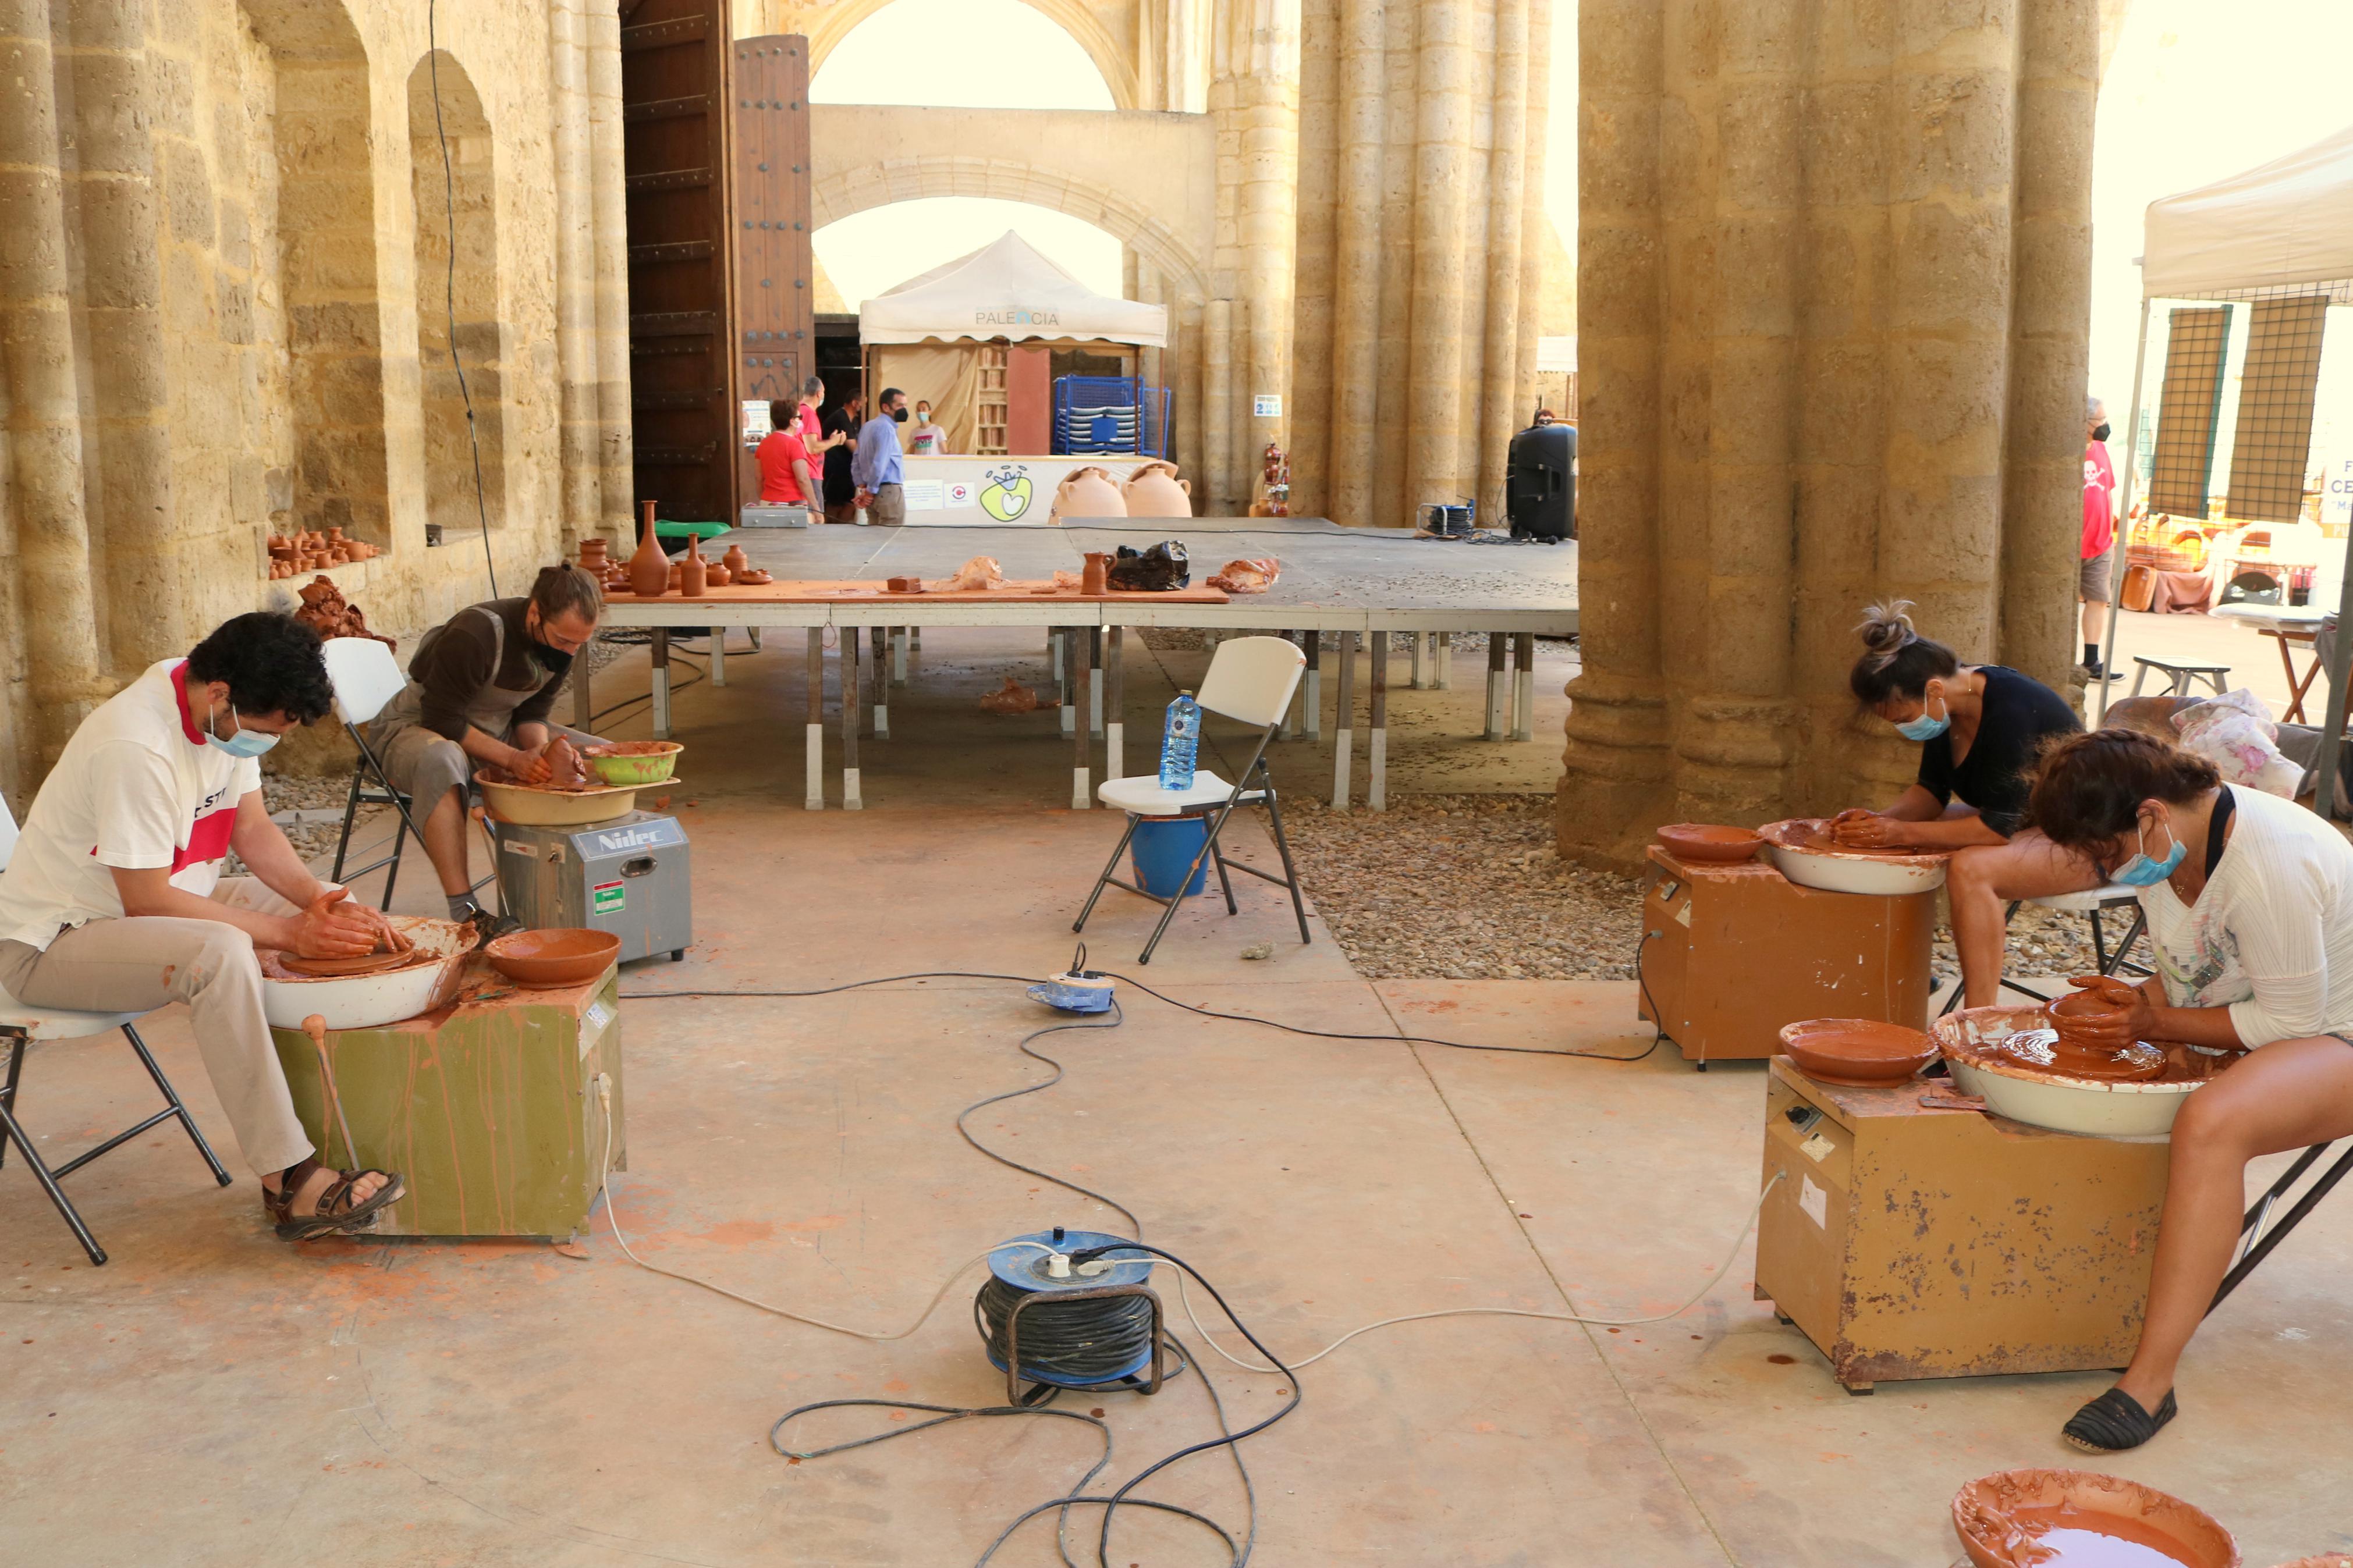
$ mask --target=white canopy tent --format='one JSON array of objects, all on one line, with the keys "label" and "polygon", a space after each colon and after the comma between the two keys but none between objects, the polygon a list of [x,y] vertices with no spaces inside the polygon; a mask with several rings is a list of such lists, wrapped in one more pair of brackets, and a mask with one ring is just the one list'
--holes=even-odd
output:
[{"label": "white canopy tent", "polygon": [[1166,307],[1097,294],[1008,230],[991,245],[861,303],[860,334],[865,344],[909,344],[933,341],[1094,341],[1159,348],[1166,345]]},{"label": "white canopy tent", "polygon": [[[2151,300],[2224,300],[2318,295],[2338,304],[2353,303],[2353,125],[2316,143],[2229,178],[2153,202],[2147,210],[2141,266],[2144,285],[2127,433],[2138,431]],[[2337,636],[2331,648],[2316,803],[2326,815],[2330,807],[2342,726],[2342,704],[2353,637]],[[2139,465],[2128,457],[2124,476],[2103,666],[2101,709],[2106,710],[2126,548],[2125,520],[2130,515]],[[2338,626],[2353,626],[2353,571],[2346,572]]]}]

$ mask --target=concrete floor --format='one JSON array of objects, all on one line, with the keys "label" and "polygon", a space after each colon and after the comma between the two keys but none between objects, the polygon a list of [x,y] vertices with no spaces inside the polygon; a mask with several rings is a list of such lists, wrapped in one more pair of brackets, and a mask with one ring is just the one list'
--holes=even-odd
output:
[{"label": "concrete floor", "polygon": [[[114,1261],[91,1269],[21,1170],[0,1171],[0,1563],[955,1565],[1094,1462],[1092,1434],[1058,1421],[974,1423],[794,1465],[768,1451],[768,1425],[796,1403],[856,1395],[973,1405],[1003,1396],[969,1326],[970,1274],[913,1336],[875,1344],[785,1321],[630,1267],[600,1216],[582,1245],[275,1241],[175,1009],[151,1021],[158,1054],[239,1178],[217,1190],[174,1132],[158,1131],[72,1179]],[[1753,1064],[1694,1074],[1669,1051],[1628,1065],[1308,1038],[1182,1014],[1133,992],[1120,1028],[1039,1042],[1070,1067],[1060,1087],[976,1116],[974,1131],[1013,1156],[1120,1196],[1156,1241],[1198,1263],[1276,1350],[1295,1356],[1376,1317],[1467,1304],[1630,1317],[1673,1308],[1718,1267],[1755,1194],[1763,1083]],[[1810,1344],[1751,1299],[1748,1246],[1721,1284],[1680,1319],[1627,1330],[1491,1317],[1383,1329],[1303,1371],[1304,1408],[1247,1446],[1261,1510],[1258,1561],[1269,1564],[1930,1565],[1957,1557],[1947,1502],[1964,1479],[2007,1466],[2072,1462],[2055,1430],[2099,1374],[1947,1381],[1841,1394]],[[828,997],[628,1004],[630,1172],[614,1179],[615,1212],[643,1257],[839,1322],[903,1329],[950,1268],[1011,1234],[1113,1218],[1087,1200],[982,1159],[951,1126],[963,1105],[1046,1075],[1014,1042],[1051,1018],[1008,983],[943,979]],[[870,756],[868,812],[802,809],[795,657],[734,662],[732,687],[682,695],[689,784],[673,802],[695,840],[699,932],[686,963],[632,965],[624,990],[812,987],[917,968],[1044,974],[1069,959],[1069,921],[1119,826],[1109,815],[1043,809],[1067,781],[1068,748],[964,717],[993,661],[940,641],[930,714]],[[2337,1393],[2353,1381],[2353,1201],[2340,1197],[2309,1222],[2205,1330],[2183,1373],[2184,1416],[2148,1449],[2105,1466],[2196,1500],[2236,1531],[2250,1565],[2353,1545],[2353,1443]],[[1362,981],[1324,937],[1302,949],[1277,889],[1247,886],[1241,916],[1188,909],[1145,977],[1190,1002],[1332,1029],[1623,1053],[1649,1043],[1625,984]],[[100,1040],[35,1052],[22,1109],[61,1152],[142,1115],[151,1095],[127,1050]],[[1196,1378],[1153,1397],[1089,1396],[1117,1434],[1116,1476],[1215,1428]],[[1125,1514],[1111,1560],[1166,1568],[1225,1561],[1197,1526]],[[1231,1465],[1204,1455],[1146,1489],[1241,1521]],[[1098,961],[1131,972],[1147,910],[1115,895],[1086,933]],[[1288,1382],[1211,1362],[1236,1422],[1271,1413]],[[795,1439],[811,1446],[892,1424],[876,1412],[815,1416]],[[996,1559],[1023,1568],[1056,1561],[1041,1520]]]}]

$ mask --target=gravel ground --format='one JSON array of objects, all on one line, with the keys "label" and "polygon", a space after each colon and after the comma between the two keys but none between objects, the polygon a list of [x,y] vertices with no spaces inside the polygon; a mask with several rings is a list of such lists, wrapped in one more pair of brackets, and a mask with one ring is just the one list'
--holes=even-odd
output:
[{"label": "gravel ground", "polygon": [[[1555,849],[1551,795],[1430,795],[1397,798],[1388,811],[1337,813],[1306,798],[1286,807],[1285,821],[1304,884],[1355,969],[1368,978],[1631,979],[1643,890],[1641,881],[1564,864]],[[2094,967],[2088,925],[2082,917],[2022,908],[2010,928],[2008,972],[2024,979],[2088,973]],[[1939,923],[1931,969],[1940,984],[1958,974],[1949,929]]]},{"label": "gravel ground", "polygon": [[1304,886],[1356,971],[1370,978],[1631,979],[1642,895],[1638,881],[1564,864],[1554,848],[1551,795],[1431,795],[1396,798],[1388,811],[1335,813],[1303,797],[1284,813]]}]

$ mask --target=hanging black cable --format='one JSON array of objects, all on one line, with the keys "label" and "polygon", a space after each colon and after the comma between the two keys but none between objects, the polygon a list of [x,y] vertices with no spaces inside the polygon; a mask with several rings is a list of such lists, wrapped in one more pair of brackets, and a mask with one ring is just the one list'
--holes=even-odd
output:
[{"label": "hanging black cable", "polygon": [[449,357],[461,395],[470,448],[480,534],[491,598],[499,597],[475,414],[458,345],[454,297],[455,260],[458,243],[454,219],[454,174],[444,121],[438,78],[437,0],[427,0],[427,60],[438,142],[445,175],[445,237],[447,243],[445,275],[445,311]]}]

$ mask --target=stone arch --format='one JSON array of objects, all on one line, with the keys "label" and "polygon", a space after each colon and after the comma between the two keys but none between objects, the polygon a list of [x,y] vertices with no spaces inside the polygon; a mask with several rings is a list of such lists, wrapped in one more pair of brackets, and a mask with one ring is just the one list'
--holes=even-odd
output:
[{"label": "stone arch", "polygon": [[[1140,108],[1140,88],[1134,62],[1124,55],[1116,40],[1084,0],[1023,0],[1067,32],[1094,62],[1111,93],[1116,110]],[[815,77],[832,50],[855,26],[886,8],[893,0],[845,0],[828,8],[807,30],[811,78]]]},{"label": "stone arch", "polygon": [[[483,509],[493,529],[505,521],[501,321],[493,137],[481,100],[465,68],[445,50],[421,58],[407,79],[407,110],[414,223],[416,313],[427,521],[442,524],[446,539],[481,526],[475,502],[475,461],[478,449]],[[466,405],[470,395],[474,416],[470,438]],[[443,135],[448,145],[445,175]],[[439,122],[436,121],[437,75]]]},{"label": "stone arch", "polygon": [[860,211],[907,200],[943,196],[992,197],[1039,205],[1082,219],[1118,237],[1168,281],[1174,293],[1206,298],[1209,292],[1204,264],[1180,234],[1155,219],[1145,206],[1109,188],[1058,171],[1011,160],[968,157],[924,156],[854,166],[818,179],[812,192],[813,231]]},{"label": "stone arch", "polygon": [[269,140],[276,167],[274,210],[267,221],[274,233],[289,373],[288,401],[295,454],[289,521],[301,529],[344,528],[354,539],[390,543],[381,312],[379,301],[369,73],[364,47],[343,0],[239,0],[244,16],[272,58]]}]

